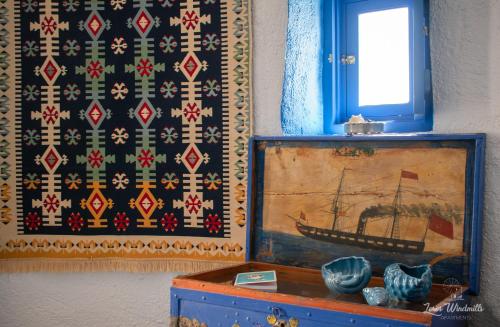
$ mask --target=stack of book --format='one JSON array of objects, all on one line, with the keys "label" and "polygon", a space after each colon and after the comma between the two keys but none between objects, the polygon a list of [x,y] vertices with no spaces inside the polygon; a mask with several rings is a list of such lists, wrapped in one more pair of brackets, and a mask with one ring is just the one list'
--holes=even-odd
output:
[{"label": "stack of book", "polygon": [[271,292],[277,292],[277,280],[275,271],[260,271],[262,272],[257,272],[239,273],[236,277],[234,285],[237,286],[252,289]]}]

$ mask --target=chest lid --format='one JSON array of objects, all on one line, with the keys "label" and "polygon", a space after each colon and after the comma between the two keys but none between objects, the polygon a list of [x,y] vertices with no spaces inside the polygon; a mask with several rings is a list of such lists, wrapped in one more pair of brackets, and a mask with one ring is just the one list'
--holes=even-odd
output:
[{"label": "chest lid", "polygon": [[385,267],[396,262],[412,265],[431,264],[435,283],[466,284],[472,293],[479,294],[479,270],[480,272],[484,152],[485,134],[452,135],[328,137],[255,137],[250,141],[249,192],[249,227],[247,260],[300,267],[319,268],[325,263],[343,256],[362,256],[370,261],[375,275],[382,275]]}]

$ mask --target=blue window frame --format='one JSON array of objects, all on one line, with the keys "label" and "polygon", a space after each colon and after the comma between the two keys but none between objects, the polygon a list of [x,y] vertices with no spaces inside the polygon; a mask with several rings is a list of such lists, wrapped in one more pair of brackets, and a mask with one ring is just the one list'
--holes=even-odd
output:
[{"label": "blue window frame", "polygon": [[[385,127],[385,132],[404,132],[427,131],[432,130],[433,121],[432,116],[432,96],[430,58],[428,30],[429,23],[428,10],[428,0],[323,0],[322,16],[323,46],[324,53],[323,64],[323,93],[324,115],[324,130],[326,134],[343,133],[343,125],[351,115],[361,114],[368,119],[386,122]],[[399,10],[399,14],[407,15],[408,57],[407,88],[409,88],[406,100],[386,103],[360,104],[360,64],[364,58],[359,58],[360,52],[360,37],[359,33],[360,17],[365,14],[387,12]],[[341,60],[349,55],[351,60]],[[382,84],[384,76],[380,76]],[[365,50],[363,54],[371,53]],[[363,90],[367,89],[365,82]]]}]

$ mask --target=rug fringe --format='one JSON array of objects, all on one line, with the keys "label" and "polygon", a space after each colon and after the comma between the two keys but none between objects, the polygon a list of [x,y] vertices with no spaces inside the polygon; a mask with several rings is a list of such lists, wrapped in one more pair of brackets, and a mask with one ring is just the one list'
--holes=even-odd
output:
[{"label": "rug fringe", "polygon": [[0,260],[0,273],[55,272],[136,272],[140,273],[159,272],[171,272],[192,273],[221,268],[233,265],[236,262],[211,262],[180,260],[138,260],[122,259],[66,260],[53,260],[55,259],[42,260],[38,259],[34,260],[16,260],[10,259],[8,260]]}]

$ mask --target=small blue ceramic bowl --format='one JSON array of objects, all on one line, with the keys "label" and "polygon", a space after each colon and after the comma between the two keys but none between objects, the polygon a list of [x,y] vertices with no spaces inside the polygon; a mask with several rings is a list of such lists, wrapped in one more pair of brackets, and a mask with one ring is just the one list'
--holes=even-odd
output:
[{"label": "small blue ceramic bowl", "polygon": [[371,264],[364,257],[358,257],[352,256],[350,257],[345,257],[337,259],[322,266],[322,276],[327,287],[333,292],[345,294],[353,294],[361,291],[365,287],[366,287],[372,276]]},{"label": "small blue ceramic bowl", "polygon": [[389,302],[389,295],[388,291],[384,288],[380,287],[375,287],[371,288],[364,288],[362,291],[364,297],[367,303],[372,306],[386,306]]},{"label": "small blue ceramic bowl", "polygon": [[400,300],[415,302],[419,302],[425,300],[429,293],[432,285],[432,274],[430,266],[431,265],[409,266],[399,263],[394,263],[386,268],[384,274],[384,279],[385,287],[390,294]]}]

